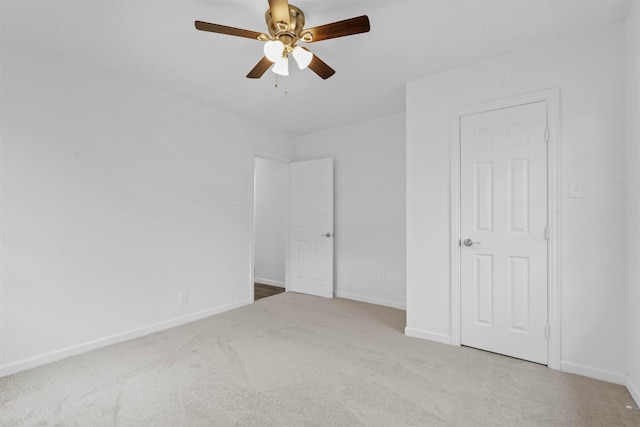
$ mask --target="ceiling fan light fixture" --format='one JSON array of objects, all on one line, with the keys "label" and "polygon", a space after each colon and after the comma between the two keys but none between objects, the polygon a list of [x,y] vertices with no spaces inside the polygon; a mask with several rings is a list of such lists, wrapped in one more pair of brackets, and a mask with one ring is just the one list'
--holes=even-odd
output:
[{"label": "ceiling fan light fixture", "polygon": [[267,58],[272,62],[276,62],[280,60],[283,56],[284,48],[284,44],[279,40],[273,40],[265,43],[264,48],[264,53]]},{"label": "ceiling fan light fixture", "polygon": [[297,45],[292,52],[293,56],[297,63],[300,70],[307,68],[313,58],[313,53]]},{"label": "ceiling fan light fixture", "polygon": [[277,74],[284,76],[288,76],[289,75],[288,64],[288,59],[286,56],[282,56],[274,63],[276,64],[272,67],[272,71]]},{"label": "ceiling fan light fixture", "polygon": [[264,55],[245,77],[252,79],[259,79],[269,69],[281,75],[289,76],[288,57],[292,54],[300,69],[308,68],[324,80],[335,74],[335,70],[305,48],[296,48],[297,42],[310,43],[370,32],[370,25],[369,18],[365,15],[359,16],[305,29],[305,16],[302,10],[290,4],[288,0],[268,0],[269,8],[264,15],[267,29],[265,33],[200,21],[194,21],[196,30],[256,40],[264,43]]}]

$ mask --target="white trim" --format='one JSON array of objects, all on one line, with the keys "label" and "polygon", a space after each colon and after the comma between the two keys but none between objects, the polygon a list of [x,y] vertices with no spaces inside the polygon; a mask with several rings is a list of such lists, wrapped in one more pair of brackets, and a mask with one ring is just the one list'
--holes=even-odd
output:
[{"label": "white trim", "polygon": [[550,233],[548,257],[548,323],[551,329],[551,335],[548,341],[548,367],[556,370],[560,369],[561,349],[561,320],[560,262],[558,256],[560,252],[560,203],[558,187],[561,181],[560,170],[560,90],[556,88],[534,93],[482,103],[457,109],[452,112],[451,119],[450,153],[451,185],[451,327],[451,345],[461,345],[460,304],[460,211],[460,154],[461,132],[460,121],[462,116],[537,102],[547,101],[548,126],[550,133],[547,164],[548,170],[548,225]]},{"label": "white trim", "polygon": [[637,386],[629,376],[627,376],[626,379],[625,384],[629,392],[634,400],[636,404],[636,406],[640,406],[640,390]]},{"label": "white trim", "polygon": [[561,352],[561,297],[560,264],[561,226],[560,222],[561,202],[561,194],[558,190],[561,182],[561,152],[560,148],[561,140],[560,111],[560,89],[554,89],[546,92],[548,127],[550,131],[550,139],[548,145],[548,226],[550,234],[548,249],[548,322],[551,329],[548,348],[548,368],[560,370]]},{"label": "white trim", "polygon": [[452,337],[448,335],[413,328],[405,327],[405,336],[412,337],[424,339],[440,343],[447,344],[452,344]]},{"label": "white trim", "polygon": [[240,302],[205,310],[143,327],[101,338],[47,353],[22,360],[6,365],[0,366],[0,377],[6,376],[47,364],[104,347],[138,338],[195,321],[250,304],[253,301],[245,300]]},{"label": "white trim", "polygon": [[[3,263],[1,261],[3,259],[2,254],[2,248],[4,245],[0,244],[0,320],[3,318],[3,310],[2,310],[4,298],[3,295],[3,283],[2,279],[4,275],[2,271],[2,267]],[[2,328],[0,328],[0,362],[3,358],[3,349]],[[0,132],[0,163],[1,165],[2,153],[2,132]],[[3,187],[1,178],[2,174],[0,174],[0,200],[4,200],[2,197],[2,189]],[[1,230],[3,227],[0,230],[0,242],[5,242]],[[2,224],[2,210],[0,207],[0,224]],[[2,129],[2,124],[0,120],[0,129]],[[0,377],[2,376],[0,369]]]},{"label": "white trim", "polygon": [[460,209],[461,187],[460,179],[461,171],[461,128],[460,123],[462,114],[454,110],[451,121],[452,125],[450,137],[450,153],[451,189],[451,270],[451,345],[461,346],[461,320],[460,267],[460,228],[461,214]]},{"label": "white trim", "polygon": [[269,160],[270,160],[282,163],[290,163],[293,161],[290,157],[266,151],[261,150],[257,150],[253,149],[255,150],[251,150],[251,156]]},{"label": "white trim", "polygon": [[575,374],[608,382],[625,386],[627,377],[623,374],[611,371],[601,369],[581,364],[563,360],[560,364],[560,369],[562,372]]},{"label": "white trim", "polygon": [[286,284],[285,282],[268,279],[259,277],[254,277],[254,283],[258,283],[273,286],[284,288],[286,288]]},{"label": "white trim", "polygon": [[338,298],[342,298],[362,302],[394,308],[402,310],[406,310],[406,303],[398,302],[389,300],[374,298],[366,296],[358,295],[342,292],[337,291],[333,294]]}]

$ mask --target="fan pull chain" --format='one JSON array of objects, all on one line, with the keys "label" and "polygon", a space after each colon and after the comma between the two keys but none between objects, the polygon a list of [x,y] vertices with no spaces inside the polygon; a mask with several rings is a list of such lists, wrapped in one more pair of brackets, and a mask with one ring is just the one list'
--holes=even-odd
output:
[{"label": "fan pull chain", "polygon": [[[288,95],[288,80],[286,77],[284,80],[285,85],[284,90],[285,95]],[[277,88],[279,87],[278,73],[274,73],[275,75],[275,80],[274,87]]]}]

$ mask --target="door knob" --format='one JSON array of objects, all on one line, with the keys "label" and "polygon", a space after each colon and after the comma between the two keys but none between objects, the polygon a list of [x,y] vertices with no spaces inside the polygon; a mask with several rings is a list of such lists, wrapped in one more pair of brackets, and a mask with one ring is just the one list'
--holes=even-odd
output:
[{"label": "door knob", "polygon": [[482,243],[478,242],[473,242],[470,238],[469,240],[468,238],[464,240],[463,243],[465,246],[470,247],[474,245],[479,245]]},{"label": "door knob", "polygon": [[323,236],[329,238],[333,236],[333,234],[329,232],[325,233],[327,234],[323,234]]}]

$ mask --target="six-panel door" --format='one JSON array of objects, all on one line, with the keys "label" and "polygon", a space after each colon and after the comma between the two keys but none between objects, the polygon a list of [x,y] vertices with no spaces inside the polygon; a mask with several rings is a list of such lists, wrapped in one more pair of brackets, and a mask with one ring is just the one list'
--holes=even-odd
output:
[{"label": "six-panel door", "polygon": [[540,363],[547,364],[547,232],[547,106],[545,101],[464,116],[461,119],[461,239],[466,241],[461,243],[461,344]]},{"label": "six-panel door", "polygon": [[291,163],[290,189],[291,193],[290,214],[290,291],[332,298],[334,290],[333,286],[333,223],[334,219],[333,202],[333,158]]}]

